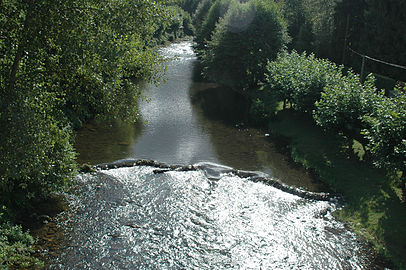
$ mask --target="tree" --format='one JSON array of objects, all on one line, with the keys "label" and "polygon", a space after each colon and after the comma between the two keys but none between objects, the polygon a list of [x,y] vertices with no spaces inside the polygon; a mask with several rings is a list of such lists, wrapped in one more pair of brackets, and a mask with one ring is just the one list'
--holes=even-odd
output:
[{"label": "tree", "polygon": [[31,198],[45,196],[50,192],[59,188],[67,181],[75,170],[73,149],[70,143],[71,123],[100,115],[116,118],[135,119],[136,102],[140,91],[135,83],[140,80],[155,81],[159,79],[159,56],[148,44],[154,33],[166,16],[166,8],[157,2],[143,1],[135,2],[128,0],[119,1],[105,0],[101,1],[85,0],[51,0],[38,1],[16,0],[5,0],[0,3],[0,97],[0,122],[1,126],[0,157],[0,188],[1,200],[8,204],[20,204]]},{"label": "tree", "polygon": [[195,39],[197,45],[195,48],[198,53],[206,48],[207,44],[211,41],[213,33],[218,22],[220,18],[223,18],[227,12],[233,0],[216,0],[210,7],[201,23],[202,24],[200,28],[198,28]]},{"label": "tree", "polygon": [[201,27],[205,18],[206,18],[208,12],[212,4],[212,0],[204,0],[200,2],[193,16],[193,24],[196,30],[196,34],[200,32],[198,31],[201,31]]},{"label": "tree", "polygon": [[282,11],[288,25],[288,31],[289,35],[292,39],[288,46],[289,49],[293,49],[300,53],[305,51],[310,52],[312,51],[313,35],[311,22],[309,16],[307,16],[306,11],[303,0],[284,0],[282,3]]},{"label": "tree", "polygon": [[369,142],[367,146],[369,151],[372,153],[375,165],[386,169],[390,172],[401,172],[401,184],[403,200],[406,203],[406,117],[406,86],[402,89],[399,87],[395,89],[394,98],[382,97],[379,101],[375,103],[374,110],[362,118],[362,119],[368,127],[362,131]]},{"label": "tree", "polygon": [[342,77],[331,84],[325,86],[320,99],[316,104],[316,108],[313,114],[316,123],[326,129],[333,130],[337,132],[342,132],[351,138],[350,142],[352,146],[352,139],[355,138],[361,141],[363,139],[360,135],[361,130],[366,128],[365,123],[361,121],[363,116],[372,113],[375,108],[375,104],[379,99],[383,98],[383,93],[377,90],[374,83],[374,77],[370,74],[363,85],[361,82],[359,76],[350,71],[347,75]]},{"label": "tree", "polygon": [[267,67],[267,81],[268,91],[276,92],[280,98],[280,100],[289,102],[293,105],[294,109],[303,112],[311,113],[314,109],[315,103],[319,100],[324,88],[328,85],[333,84],[342,78],[342,67],[338,67],[333,63],[327,60],[316,58],[314,54],[306,55],[306,53],[299,54],[295,51],[289,53],[284,51],[279,54],[276,60],[269,63]]},{"label": "tree", "polygon": [[232,3],[224,18],[219,21],[213,34],[212,38],[202,56],[202,62],[205,67],[205,73],[207,77],[224,85],[237,89],[247,89],[254,88],[259,82],[264,81],[267,62],[275,58],[278,52],[284,47],[288,40],[286,29],[286,25],[283,19],[279,5],[274,2],[262,1],[258,0],[245,3]]}]

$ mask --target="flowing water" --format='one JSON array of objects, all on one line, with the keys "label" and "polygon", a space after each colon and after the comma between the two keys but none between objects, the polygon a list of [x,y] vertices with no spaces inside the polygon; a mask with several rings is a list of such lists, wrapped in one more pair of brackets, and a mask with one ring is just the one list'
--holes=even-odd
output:
[{"label": "flowing water", "polygon": [[65,240],[63,253],[53,262],[52,268],[57,269],[270,269],[359,269],[369,263],[369,258],[362,255],[365,251],[356,236],[332,218],[331,212],[336,206],[330,202],[319,202],[305,200],[261,183],[257,183],[226,174],[218,181],[208,180],[202,171],[178,172],[174,171],[156,175],[151,167],[134,167],[101,171],[93,175],[88,174],[79,176],[78,180],[81,184],[82,194],[73,206],[74,213],[65,223],[69,237]]},{"label": "flowing water", "polygon": [[[330,215],[338,206],[334,201],[315,201],[301,198],[281,191],[263,183],[255,182],[227,173],[221,174],[218,180],[210,180],[203,171],[172,171],[156,174],[153,167],[137,166],[133,167],[107,170],[76,176],[79,184],[77,195],[70,197],[71,211],[60,214],[56,221],[64,234],[49,265],[50,269],[369,269],[380,268],[374,263],[375,255],[362,240]],[[79,162],[94,164],[128,158],[149,158],[172,164],[192,164],[203,161],[227,165],[237,169],[262,171],[284,182],[316,191],[322,189],[306,172],[291,165],[264,133],[258,130],[243,128],[244,114],[247,108],[242,97],[211,84],[192,82],[193,65],[197,63],[190,42],[182,42],[162,49],[163,55],[175,58],[168,63],[167,80],[158,87],[148,86],[144,92],[151,102],[142,102],[139,107],[144,123],[138,126],[124,125],[103,126],[95,123],[88,125],[78,134],[76,147],[80,153]],[[228,105],[217,100],[226,98],[231,101]]]},{"label": "flowing water", "polygon": [[197,61],[190,42],[184,42],[171,45],[161,50],[162,54],[174,60],[167,63],[168,67],[164,82],[157,87],[153,85],[146,86],[144,90],[147,101],[141,101],[139,107],[141,118],[137,125],[93,123],[87,125],[78,132],[75,146],[79,154],[78,163],[96,164],[129,158],[143,158],[152,159],[171,164],[191,164],[202,161],[209,161],[244,170],[263,171],[279,179],[288,184],[302,187],[315,191],[323,189],[320,183],[314,180],[301,168],[295,168],[286,157],[279,152],[266,134],[257,129],[247,128],[242,125],[248,108],[246,99],[239,94],[210,83],[194,82],[192,78],[194,67]]}]

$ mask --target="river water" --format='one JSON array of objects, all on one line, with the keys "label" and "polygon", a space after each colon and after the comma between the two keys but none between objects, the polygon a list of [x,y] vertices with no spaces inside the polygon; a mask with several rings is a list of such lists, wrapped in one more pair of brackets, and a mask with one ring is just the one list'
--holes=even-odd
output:
[{"label": "river water", "polygon": [[[77,176],[78,192],[70,198],[71,211],[61,213],[56,220],[64,235],[54,256],[50,259],[49,268],[54,269],[370,269],[379,268],[374,262],[374,253],[362,240],[330,215],[338,206],[334,201],[315,201],[301,198],[281,191],[268,185],[226,173],[222,174],[220,179],[210,180],[203,171],[172,171],[156,174],[153,167],[137,166],[101,171]],[[246,105],[242,97],[212,84],[192,82],[193,65],[197,62],[189,42],[182,42],[162,49],[163,54],[173,59],[169,63],[165,82],[158,86],[147,86],[145,93],[150,102],[141,102],[140,109],[143,123],[136,126],[119,124],[108,126],[94,123],[88,125],[78,133],[76,147],[80,154],[78,162],[94,164],[128,158],[148,158],[171,164],[193,164],[197,162],[211,162],[230,166],[237,169],[261,171],[286,183],[317,191],[324,189],[303,170],[294,166],[281,154],[263,132],[243,127]],[[217,102],[226,98],[233,101],[229,104]]]},{"label": "river water", "polygon": [[219,87],[213,83],[194,82],[192,78],[195,65],[197,61],[190,42],[183,42],[172,45],[161,50],[162,54],[174,60],[167,63],[168,67],[164,82],[157,87],[153,85],[147,85],[144,89],[146,100],[141,101],[139,107],[141,117],[139,122],[135,125],[119,123],[107,124],[90,123],[78,132],[75,146],[79,154],[78,163],[96,164],[129,158],[143,158],[152,159],[171,164],[192,164],[202,161],[209,161],[229,166],[237,169],[259,171],[265,172],[279,179],[288,184],[303,187],[309,190],[316,191],[324,189],[321,184],[310,177],[304,169],[292,166],[288,158],[276,150],[277,146],[266,136],[265,132],[244,126],[247,104],[245,98],[235,92]]}]

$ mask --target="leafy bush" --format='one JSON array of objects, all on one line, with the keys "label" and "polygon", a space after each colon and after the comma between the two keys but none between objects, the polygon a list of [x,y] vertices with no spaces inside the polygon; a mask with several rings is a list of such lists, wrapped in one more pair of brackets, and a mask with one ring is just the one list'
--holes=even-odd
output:
[{"label": "leafy bush", "polygon": [[35,242],[32,236],[30,236],[28,232],[23,232],[21,226],[11,225],[7,217],[5,217],[6,208],[2,205],[0,208],[0,269],[11,269],[9,268],[17,269],[28,268],[33,269],[38,269],[43,267],[42,262],[32,256],[33,251],[33,245]]},{"label": "leafy bush", "polygon": [[276,92],[281,100],[289,102],[293,104],[296,110],[304,112],[312,112],[316,101],[320,99],[321,93],[326,85],[334,84],[342,78],[342,67],[338,67],[328,60],[316,58],[313,54],[309,55],[305,53],[299,54],[294,51],[291,53],[284,51],[279,53],[276,60],[268,63],[267,68],[267,79],[268,91]]},{"label": "leafy bush", "polygon": [[43,197],[52,192],[63,188],[75,171],[75,156],[70,141],[70,131],[69,126],[57,117],[58,113],[51,104],[55,104],[55,98],[47,93],[39,92],[29,93],[28,89],[20,88],[20,92],[26,95],[17,97],[0,116],[0,121],[2,128],[0,132],[1,137],[0,146],[0,186],[1,202],[12,206],[24,206],[30,199]]},{"label": "leafy bush", "polygon": [[378,93],[374,83],[374,79],[372,75],[368,76],[364,84],[361,84],[359,76],[350,71],[347,76],[344,76],[333,84],[326,85],[320,99],[316,104],[316,109],[313,114],[315,120],[317,124],[327,129],[333,129],[339,132],[343,132],[353,138],[358,136],[361,130],[364,126],[361,120],[363,116],[372,112],[375,108],[374,104],[383,96],[383,93]]},{"label": "leafy bush", "polygon": [[402,171],[402,185],[404,200],[406,195],[406,109],[406,87],[402,89],[399,87],[394,90],[394,97],[390,98],[382,96],[378,101],[374,103],[374,108],[367,114],[362,116],[362,120],[368,126],[362,131],[369,142],[367,146],[369,151],[373,154],[375,166],[386,168],[390,172]]}]

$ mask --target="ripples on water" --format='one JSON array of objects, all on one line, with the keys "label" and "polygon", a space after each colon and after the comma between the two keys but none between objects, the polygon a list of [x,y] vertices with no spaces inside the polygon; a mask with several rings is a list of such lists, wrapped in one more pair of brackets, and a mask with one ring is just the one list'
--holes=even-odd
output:
[{"label": "ripples on water", "polygon": [[[169,172],[157,175],[151,167],[133,167],[98,172],[93,175],[87,174],[76,177],[80,185],[78,196],[71,199],[72,211],[61,215],[59,223],[66,236],[66,241],[59,244],[61,254],[56,258],[50,258],[50,269],[294,269],[370,269],[373,264],[370,260],[369,249],[353,234],[332,218],[331,213],[336,207],[333,203],[309,201],[281,191],[261,183],[255,183],[235,176],[225,175],[218,181],[208,180],[203,172]],[[292,169],[283,155],[279,154],[260,131],[251,129],[239,130],[220,121],[223,115],[236,115],[235,111],[224,105],[226,99],[220,90],[207,83],[196,83],[192,81],[192,69],[196,58],[189,41],[162,48],[161,54],[174,59],[168,63],[167,81],[157,87],[150,85],[144,91],[151,102],[140,102],[141,118],[147,123],[142,127],[131,127],[127,129],[106,129],[101,131],[94,126],[79,132],[76,147],[80,153],[79,161],[94,164],[125,158],[150,158],[171,164],[191,164],[201,161],[208,161],[224,164],[238,169],[263,171],[287,183],[314,189],[319,189],[303,171]],[[213,107],[219,109],[214,118],[211,114]],[[213,103],[217,96],[221,95],[221,102]]]},{"label": "ripples on water", "polygon": [[208,180],[202,171],[182,172],[172,172],[156,175],[151,167],[132,167],[98,172],[94,175],[86,174],[77,177],[81,187],[81,195],[73,203],[73,215],[62,223],[69,237],[64,245],[61,256],[53,262],[50,269],[222,269],[226,268],[243,269],[357,269],[369,262],[361,255],[363,251],[355,235],[347,230],[331,217],[331,211],[335,209],[335,205],[329,202],[321,202],[309,201],[283,192],[262,183],[255,183],[235,176],[225,175],[218,181]]}]

